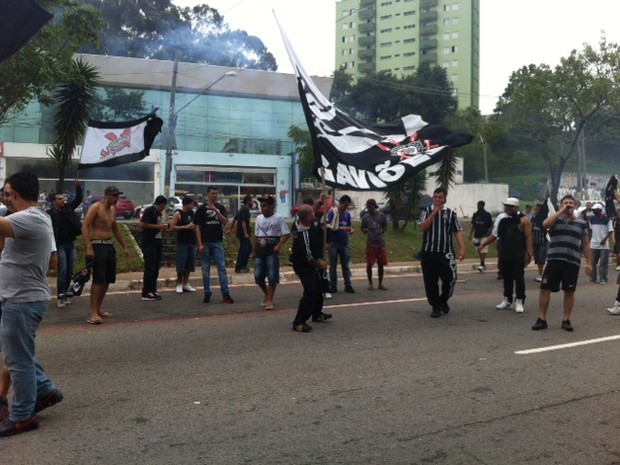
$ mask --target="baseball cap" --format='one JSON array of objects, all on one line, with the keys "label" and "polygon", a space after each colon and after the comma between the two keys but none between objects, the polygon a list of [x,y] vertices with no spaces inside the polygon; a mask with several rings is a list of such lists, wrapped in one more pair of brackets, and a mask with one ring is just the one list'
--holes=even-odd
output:
[{"label": "baseball cap", "polygon": [[275,199],[272,195],[268,194],[264,194],[263,196],[257,198],[258,201],[261,202],[265,202],[269,205],[273,205],[275,203]]},{"label": "baseball cap", "polygon": [[504,207],[505,206],[519,207],[519,201],[518,199],[513,197],[508,197],[503,203]]},{"label": "baseball cap", "polygon": [[591,210],[603,210],[603,206],[599,203],[595,203],[591,208],[593,209]]},{"label": "baseball cap", "polygon": [[115,186],[109,186],[105,188],[104,194],[107,195],[119,195],[123,193]]}]

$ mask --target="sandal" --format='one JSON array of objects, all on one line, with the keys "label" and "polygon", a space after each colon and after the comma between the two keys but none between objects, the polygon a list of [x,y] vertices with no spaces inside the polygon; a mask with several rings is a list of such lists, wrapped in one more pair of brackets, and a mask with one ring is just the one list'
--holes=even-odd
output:
[{"label": "sandal", "polygon": [[264,308],[266,309],[264,310],[273,310],[275,308],[273,304],[266,304]]},{"label": "sandal", "polygon": [[111,313],[107,312],[106,313],[105,311],[100,313],[100,317],[107,318],[109,318],[113,316]]},{"label": "sandal", "polygon": [[102,324],[102,320],[99,318],[89,318],[85,321],[89,324],[98,325]]},{"label": "sandal", "polygon": [[371,284],[366,288],[369,290],[373,290],[374,288],[375,287]]},{"label": "sandal", "polygon": [[381,285],[378,286],[378,289],[386,291],[389,290],[381,284]]}]

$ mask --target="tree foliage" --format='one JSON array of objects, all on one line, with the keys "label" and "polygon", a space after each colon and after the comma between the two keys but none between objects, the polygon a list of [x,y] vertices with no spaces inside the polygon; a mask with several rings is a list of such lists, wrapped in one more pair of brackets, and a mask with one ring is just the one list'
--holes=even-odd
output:
[{"label": "tree foliage", "polygon": [[9,120],[11,112],[22,111],[31,100],[38,100],[44,103],[52,103],[51,93],[59,83],[64,81],[70,73],[73,53],[86,44],[97,44],[99,30],[103,25],[100,14],[96,9],[75,0],[39,0],[39,6],[54,14],[54,18],[35,35],[19,52],[0,64],[0,124]]},{"label": "tree foliage", "polygon": [[234,67],[277,71],[277,61],[258,37],[252,36],[241,30],[231,30],[224,21],[224,17],[216,9],[204,4],[191,7],[178,7],[169,0],[82,0],[86,3],[100,10],[107,25],[100,35],[100,46],[84,49],[89,52],[122,56],[169,60],[177,58],[182,61]]}]

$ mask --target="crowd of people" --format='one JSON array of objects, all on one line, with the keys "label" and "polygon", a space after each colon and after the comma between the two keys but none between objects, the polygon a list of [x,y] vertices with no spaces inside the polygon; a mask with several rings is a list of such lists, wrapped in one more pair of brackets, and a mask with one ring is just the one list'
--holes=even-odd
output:
[{"label": "crowd of people", "polygon": [[[75,266],[75,239],[82,234],[85,246],[86,272],[92,276],[88,324],[99,325],[112,314],[101,310],[108,286],[116,281],[116,252],[114,238],[127,258],[131,254],[117,223],[114,207],[122,193],[116,186],[106,187],[103,197],[89,208],[82,224],[74,211],[82,200],[80,180],[75,181],[75,197],[68,203],[63,193],[52,193],[48,212],[40,208],[38,179],[33,173],[18,173],[6,178],[2,194],[9,213],[0,219],[0,340],[4,361],[0,382],[0,437],[38,428],[37,412],[63,401],[63,394],[47,376],[35,355],[35,333],[52,300],[46,276],[49,269],[57,269],[57,306],[69,305],[73,294],[71,282]],[[262,307],[273,310],[280,273],[280,261],[291,235],[290,262],[304,289],[291,328],[303,334],[313,330],[307,321],[326,322],[333,316],[323,311],[323,302],[338,291],[338,266],[339,262],[344,293],[356,293],[351,281],[349,237],[354,231],[349,210],[351,198],[345,194],[330,208],[309,198],[295,211],[295,220],[291,226],[275,211],[275,198],[269,194],[258,198],[261,210],[252,230],[249,211],[253,201],[249,195],[243,199],[243,206],[230,223],[225,206],[218,202],[218,188],[209,187],[206,201],[199,207],[191,197],[184,197],[169,223],[163,220],[168,198],[160,195],[143,213],[139,221],[144,267],[142,301],[162,301],[157,286],[163,247],[163,231],[176,232],[176,293],[197,292],[188,282],[198,256],[202,268],[203,303],[211,302],[211,262],[216,265],[223,304],[233,304],[225,264],[224,235],[235,233],[240,245],[234,272],[249,273],[248,262],[253,259],[255,284],[263,291]],[[588,205],[581,211],[572,195],[561,198],[559,211],[551,213],[539,202],[531,212],[521,212],[516,197],[504,200],[504,210],[494,221],[479,200],[469,233],[480,259],[479,272],[485,272],[489,244],[498,243],[498,275],[503,281],[503,298],[496,308],[524,312],[526,293],[524,270],[532,259],[538,268],[539,296],[539,316],[531,329],[546,330],[551,292],[565,292],[561,329],[574,331],[570,320],[582,258],[591,281],[607,283],[611,238],[615,241],[614,254],[619,257],[620,222],[606,217],[601,204]],[[448,313],[457,278],[457,261],[465,259],[466,247],[462,228],[455,211],[447,207],[447,191],[440,187],[433,192],[432,204],[422,210],[417,225],[424,235],[420,256],[425,291],[433,319]],[[367,213],[361,220],[361,231],[366,237],[366,271],[369,291],[376,288],[372,269],[377,266],[377,290],[385,290],[384,270],[388,263],[385,235],[387,221],[374,199],[366,201]],[[620,276],[618,294],[609,314],[620,314]],[[14,392],[10,410],[6,396],[12,383]]]}]

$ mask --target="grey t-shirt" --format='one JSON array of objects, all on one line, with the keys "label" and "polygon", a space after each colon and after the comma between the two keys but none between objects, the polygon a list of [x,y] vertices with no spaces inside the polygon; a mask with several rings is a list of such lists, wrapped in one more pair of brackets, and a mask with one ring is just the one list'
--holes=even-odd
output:
[{"label": "grey t-shirt", "polygon": [[51,296],[46,277],[51,253],[57,251],[50,217],[42,210],[36,207],[32,207],[25,210],[14,213],[6,217],[15,233],[13,239],[7,236],[0,260],[0,301],[7,301],[20,303],[50,300]]},{"label": "grey t-shirt", "polygon": [[378,211],[373,215],[369,213],[362,218],[362,225],[361,223],[362,230],[367,229],[367,246],[374,247],[385,247],[386,243],[384,234],[387,227],[387,222],[383,213]]}]

